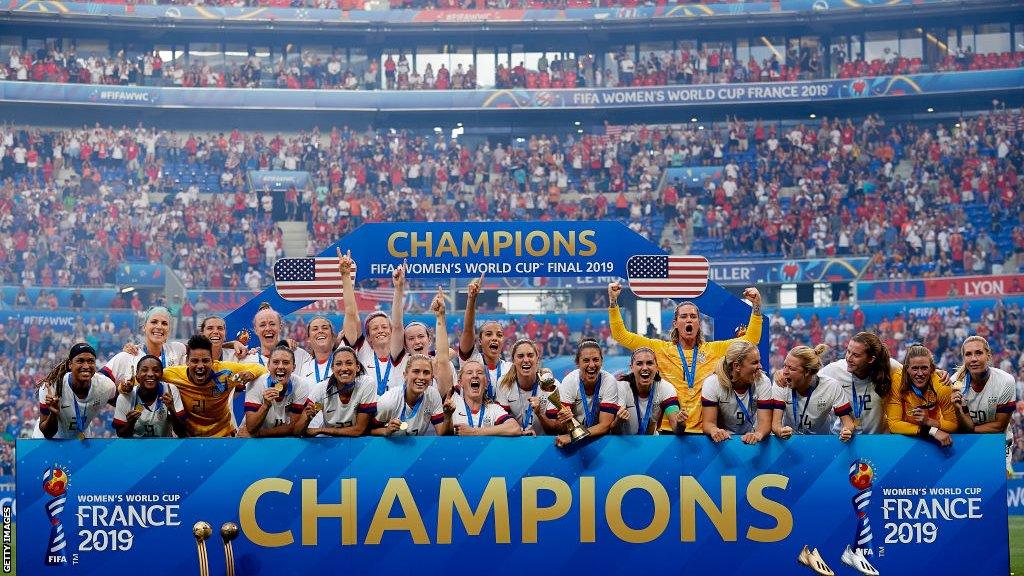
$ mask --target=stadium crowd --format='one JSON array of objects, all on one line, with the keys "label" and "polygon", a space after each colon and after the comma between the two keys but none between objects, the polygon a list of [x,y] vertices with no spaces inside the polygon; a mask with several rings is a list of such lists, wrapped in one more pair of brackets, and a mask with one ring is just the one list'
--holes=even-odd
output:
[{"label": "stadium crowd", "polygon": [[[132,261],[164,262],[177,271],[188,288],[251,288],[266,285],[268,268],[284,253],[278,220],[305,220],[309,233],[308,253],[315,253],[364,222],[397,220],[618,219],[674,252],[694,251],[714,258],[736,254],[793,258],[854,255],[874,257],[866,278],[904,278],[999,272],[1009,257],[1024,253],[1024,224],[1021,220],[1022,112],[999,110],[953,122],[891,124],[879,116],[785,124],[735,118],[709,125],[609,126],[587,134],[538,134],[511,142],[453,141],[439,135],[346,128],[276,135],[239,131],[206,134],[98,125],[64,131],[10,126],[0,127],[0,233],[0,282],[30,286],[95,286],[113,282],[118,263]],[[291,189],[278,196],[248,189],[246,170],[308,170],[313,183],[304,190]],[[716,174],[697,183],[672,176],[674,167],[716,167]]]},{"label": "stadium crowd", "polygon": [[710,47],[640,53],[638,61],[625,49],[608,56],[604,65],[590,53],[564,59],[542,55],[534,67],[526,67],[523,61],[498,64],[492,85],[481,86],[473,65],[415,65],[412,55],[387,53],[379,64],[376,58],[352,68],[341,53],[325,54],[308,50],[287,58],[264,59],[251,52],[243,61],[230,63],[199,57],[166,62],[158,51],[131,57],[123,53],[79,53],[73,46],[63,50],[53,47],[30,50],[10,49],[7,60],[0,63],[0,80],[127,86],[365,90],[460,90],[484,87],[542,89],[588,87],[625,87],[791,81],[828,78],[848,79],[936,71],[979,70],[1020,67],[1024,61],[1024,52],[973,54],[969,49],[954,51],[941,61],[928,64],[918,58],[906,58],[886,47],[881,56],[867,60],[848,57],[838,48],[829,55],[830,66],[826,66],[826,57],[818,47],[796,46],[784,53],[777,51],[760,60],[753,55],[740,62],[730,50]]}]

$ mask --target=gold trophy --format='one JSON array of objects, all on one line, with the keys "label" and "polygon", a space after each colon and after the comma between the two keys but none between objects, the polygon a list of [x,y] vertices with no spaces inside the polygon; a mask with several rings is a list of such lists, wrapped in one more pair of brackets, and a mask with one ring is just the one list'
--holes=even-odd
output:
[{"label": "gold trophy", "polygon": [[[559,412],[565,405],[561,402],[560,395],[553,377],[549,372],[541,374],[540,390],[546,393],[549,401]],[[584,426],[573,416],[570,421],[569,435],[570,437],[570,444],[574,444],[586,438],[590,435],[589,429]]]},{"label": "gold trophy", "polygon": [[239,535],[239,529],[238,525],[232,522],[227,522],[221,525],[220,532],[223,540],[226,568],[226,576],[235,576],[235,564],[231,542]]},{"label": "gold trophy", "polygon": [[196,540],[197,550],[199,562],[199,570],[200,576],[209,576],[209,560],[207,554],[206,541],[212,534],[212,528],[206,521],[197,521],[193,527],[193,534]]}]

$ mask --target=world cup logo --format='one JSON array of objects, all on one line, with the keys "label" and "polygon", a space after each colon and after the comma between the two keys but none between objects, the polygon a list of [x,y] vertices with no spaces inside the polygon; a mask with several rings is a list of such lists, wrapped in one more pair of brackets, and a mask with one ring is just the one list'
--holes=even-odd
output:
[{"label": "world cup logo", "polygon": [[46,505],[46,511],[51,528],[47,549],[45,564],[51,566],[67,564],[67,557],[63,552],[67,545],[63,527],[60,520],[60,515],[63,511],[66,500],[66,494],[69,478],[67,471],[59,466],[55,465],[46,469],[42,477],[44,492],[53,497]]},{"label": "world cup logo", "polygon": [[849,476],[849,483],[859,491],[851,498],[857,520],[857,526],[854,541],[854,548],[861,551],[865,555],[872,555],[872,535],[867,511],[870,501],[874,472],[873,468],[866,460],[856,460],[851,464]]}]

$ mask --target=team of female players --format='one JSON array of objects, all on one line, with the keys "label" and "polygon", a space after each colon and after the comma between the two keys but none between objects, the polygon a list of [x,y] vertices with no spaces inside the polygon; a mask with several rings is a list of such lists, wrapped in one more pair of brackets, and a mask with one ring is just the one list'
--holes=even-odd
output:
[{"label": "team of female players", "polygon": [[[951,375],[936,368],[932,354],[924,346],[911,345],[901,363],[892,359],[878,336],[862,331],[849,340],[844,359],[822,366],[824,346],[792,348],[772,380],[764,373],[757,345],[761,335],[760,296],[752,287],[743,293],[753,306],[745,335],[726,341],[704,340],[698,307],[689,301],[676,307],[671,340],[648,339],[625,330],[617,305],[620,285],[609,285],[609,319],[613,337],[632,352],[628,372],[617,377],[604,370],[602,349],[595,340],[581,340],[575,355],[577,368],[558,381],[542,365],[538,344],[526,339],[516,341],[504,356],[502,325],[492,320],[464,332],[455,351],[448,347],[444,296],[440,288],[430,307],[436,321],[434,332],[418,321],[404,326],[401,315],[405,279],[401,266],[394,273],[395,294],[392,317],[377,311],[359,320],[348,256],[339,254],[347,313],[340,334],[324,316],[309,322],[309,351],[281,339],[281,316],[269,307],[261,308],[252,322],[260,345],[250,350],[244,342],[226,343],[224,319],[208,317],[187,344],[168,341],[170,317],[165,309],[155,308],[145,316],[142,345],[130,345],[100,369],[89,344],[76,344],[40,386],[38,438],[85,438],[96,433],[88,425],[108,404],[114,408],[113,425],[119,438],[165,437],[398,436],[433,435],[553,436],[558,447],[570,444],[585,427],[587,440],[605,435],[704,434],[717,443],[735,437],[749,445],[774,435],[781,439],[803,434],[833,434],[846,441],[856,434],[894,433],[919,436],[947,447],[957,432],[1004,433],[1017,400],[1014,377],[991,365],[991,348],[981,336],[968,337],[961,346],[963,364]],[[474,327],[476,300],[482,285],[476,280],[469,286],[465,326]],[[234,395],[244,395],[244,417],[238,420],[231,409]],[[431,352],[430,342],[443,343]]]}]

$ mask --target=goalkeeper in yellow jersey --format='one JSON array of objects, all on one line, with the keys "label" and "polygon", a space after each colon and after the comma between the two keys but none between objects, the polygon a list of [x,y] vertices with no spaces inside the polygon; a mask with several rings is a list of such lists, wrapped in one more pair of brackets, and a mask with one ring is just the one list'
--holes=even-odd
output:
[{"label": "goalkeeper in yellow jersey", "polygon": [[630,350],[642,347],[648,347],[654,350],[662,377],[675,387],[681,411],[679,418],[681,426],[678,432],[701,434],[701,382],[714,372],[715,364],[721,360],[730,344],[738,340],[746,340],[756,345],[760,340],[762,328],[761,299],[759,291],[752,286],[744,290],[743,296],[752,303],[751,315],[744,335],[738,338],[721,341],[706,341],[702,333],[700,311],[695,303],[687,301],[678,305],[675,311],[670,341],[644,337],[628,331],[625,327],[617,301],[622,289],[621,283],[615,282],[608,285],[609,309],[609,321],[612,337],[620,344]]}]

